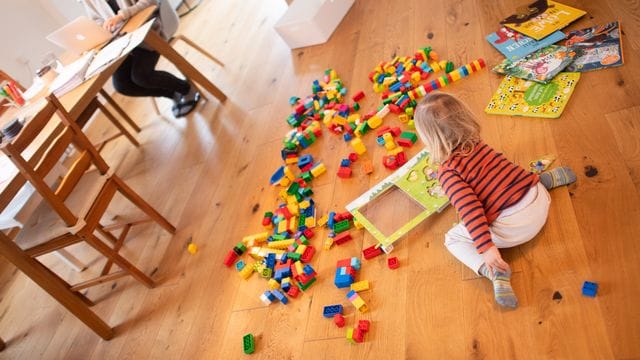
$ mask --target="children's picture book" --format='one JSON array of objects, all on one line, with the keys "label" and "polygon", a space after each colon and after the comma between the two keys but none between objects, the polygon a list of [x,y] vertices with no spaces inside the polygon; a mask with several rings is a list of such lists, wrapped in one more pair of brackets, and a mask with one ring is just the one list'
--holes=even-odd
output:
[{"label": "children's picture book", "polygon": [[509,60],[514,61],[522,58],[534,52],[535,51],[553,44],[561,40],[565,39],[566,35],[560,31],[556,31],[539,41],[505,27],[501,27],[503,28],[486,36],[487,41],[505,56]]},{"label": "children's picture book", "polygon": [[556,118],[560,117],[574,90],[576,85],[580,78],[580,73],[572,72],[560,72],[549,84],[542,84],[508,75],[503,79],[496,92],[485,109],[485,113],[492,114],[514,116],[539,117],[548,118]]},{"label": "children's picture book", "polygon": [[623,53],[621,39],[621,34],[619,22],[615,21],[610,23],[589,28],[575,31],[569,33],[565,45],[573,47],[577,54],[573,62],[567,68],[568,71],[582,72],[612,67],[621,66],[623,63]]},{"label": "children's picture book", "polygon": [[537,0],[530,4],[520,8],[516,9],[516,13],[506,18],[499,23],[518,32],[537,40],[543,39],[554,32],[565,27],[585,14],[585,11],[578,9],[550,0]]},{"label": "children's picture book", "polygon": [[571,48],[555,45],[550,45],[533,53],[520,60],[514,61],[507,59],[492,69],[494,72],[505,75],[511,75],[520,78],[546,84],[569,65],[573,60],[576,54]]},{"label": "children's picture book", "polygon": [[384,247],[388,248],[396,241],[428,217],[443,210],[449,203],[448,198],[440,186],[436,176],[436,169],[429,161],[429,155],[426,150],[422,150],[396,171],[346,206],[347,210],[352,213],[355,219],[366,228],[371,235]]}]

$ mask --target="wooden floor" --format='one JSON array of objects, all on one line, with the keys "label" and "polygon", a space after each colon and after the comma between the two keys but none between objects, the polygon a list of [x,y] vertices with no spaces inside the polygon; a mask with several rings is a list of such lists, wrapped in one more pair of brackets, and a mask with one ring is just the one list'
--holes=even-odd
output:
[{"label": "wooden floor", "polygon": [[[366,76],[379,61],[410,53],[429,44],[443,57],[461,65],[482,56],[493,66],[501,57],[483,37],[496,29],[499,20],[525,1],[422,1],[357,1],[327,44],[290,51],[272,28],[287,7],[283,0],[207,1],[183,19],[182,31],[226,63],[224,69],[183,46],[177,47],[230,97],[224,105],[212,99],[186,120],[155,116],[150,100],[116,97],[143,127],[138,150],[123,140],[108,148],[108,161],[119,164],[117,172],[179,228],[173,238],[151,224],[134,230],[124,249],[126,255],[161,284],[151,291],[128,277],[87,291],[89,297],[100,302],[93,309],[117,330],[111,342],[99,338],[27,278],[5,263],[0,274],[0,335],[9,345],[0,358],[31,359],[243,359],[241,336],[251,331],[257,338],[255,358],[334,359],[448,359],[479,358],[502,359],[640,359],[640,351],[640,117],[640,3],[636,1],[562,1],[589,13],[570,28],[580,28],[619,19],[624,30],[625,66],[584,74],[563,116],[554,120],[485,116],[482,111],[501,78],[485,70],[445,89],[463,98],[481,119],[484,140],[523,166],[544,153],[558,154],[558,164],[571,166],[579,176],[576,185],[551,191],[553,200],[547,224],[534,241],[503,253],[515,270],[513,283],[521,305],[516,311],[503,311],[494,304],[490,282],[473,277],[443,246],[443,235],[457,219],[453,208],[425,222],[400,241],[394,252],[402,266],[397,270],[388,270],[384,256],[364,262],[358,278],[370,280],[372,289],[362,294],[371,312],[358,315],[332,282],[336,259],[361,255],[361,249],[374,243],[370,235],[355,231],[355,242],[317,254],[312,262],[319,279],[311,290],[288,304],[263,305],[258,298],[267,283],[256,275],[247,282],[221,264],[226,252],[245,235],[261,231],[261,214],[277,205],[277,190],[268,186],[268,178],[280,163],[281,136],[287,131],[288,97],[309,95],[312,81],[332,66],[352,92],[364,89],[363,113],[380,105]],[[328,166],[328,173],[313,181],[314,199],[322,212],[339,209],[390,173],[381,166],[382,149],[374,145],[374,136],[365,137],[376,172],[369,178],[356,165],[353,179],[343,181],[335,176],[339,162],[349,151],[345,142],[326,131],[309,152]],[[364,317],[373,322],[364,344],[350,345],[343,331],[321,316],[323,305],[344,303],[348,325]],[[52,258],[43,259],[64,275],[79,280],[101,265],[96,254],[80,248],[72,250],[93,267],[80,275]],[[601,287],[595,300],[580,295],[583,280],[597,281]],[[313,243],[319,249],[327,233],[321,230]],[[200,250],[193,256],[185,250],[191,240]],[[96,126],[91,136],[100,136],[111,128]],[[597,176],[587,177],[584,170],[588,165],[597,169]],[[386,117],[387,124],[400,124],[393,116]],[[399,209],[385,209],[391,217]],[[557,291],[563,298],[552,300]]]}]

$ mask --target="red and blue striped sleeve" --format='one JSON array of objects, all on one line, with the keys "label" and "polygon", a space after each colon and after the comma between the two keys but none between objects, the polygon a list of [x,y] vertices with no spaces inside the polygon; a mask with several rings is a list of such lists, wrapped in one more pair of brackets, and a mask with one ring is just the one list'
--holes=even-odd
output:
[{"label": "red and blue striped sleeve", "polygon": [[493,245],[487,217],[482,203],[470,185],[466,183],[456,171],[446,167],[442,167],[439,173],[439,181],[444,191],[448,196],[450,201],[456,209],[466,228],[473,239],[474,245],[479,253],[483,253]]}]

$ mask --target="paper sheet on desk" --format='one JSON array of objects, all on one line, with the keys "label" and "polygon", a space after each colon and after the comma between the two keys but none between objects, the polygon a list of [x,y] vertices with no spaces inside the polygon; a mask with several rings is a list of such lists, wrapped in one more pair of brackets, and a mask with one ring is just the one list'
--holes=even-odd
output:
[{"label": "paper sheet on desk", "polygon": [[88,79],[101,71],[114,61],[118,59],[123,54],[123,50],[126,48],[130,41],[131,34],[127,34],[113,41],[102,49],[95,55],[86,71],[85,79]]},{"label": "paper sheet on desk", "polygon": [[136,30],[130,33],[131,37],[128,46],[124,49],[123,54],[126,54],[133,50],[136,47],[143,43],[144,39],[145,39],[147,34],[150,30],[155,20],[156,19],[152,19],[140,27]]},{"label": "paper sheet on desk", "polygon": [[63,70],[50,85],[50,89],[56,96],[60,96],[81,84],[85,79],[84,75],[92,60],[95,55],[95,51],[90,51],[69,65],[65,66]]}]

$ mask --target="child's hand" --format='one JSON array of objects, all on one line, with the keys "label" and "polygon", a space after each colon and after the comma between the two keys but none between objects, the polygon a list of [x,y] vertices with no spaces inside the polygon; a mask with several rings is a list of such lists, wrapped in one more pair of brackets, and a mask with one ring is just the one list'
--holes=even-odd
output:
[{"label": "child's hand", "polygon": [[124,21],[124,17],[122,14],[118,14],[113,17],[104,21],[103,26],[107,31],[113,32],[119,23]]},{"label": "child's hand", "polygon": [[492,246],[486,251],[482,254],[484,261],[486,265],[492,273],[495,273],[496,271],[507,272],[510,266],[503,260],[499,251],[496,246]]}]

